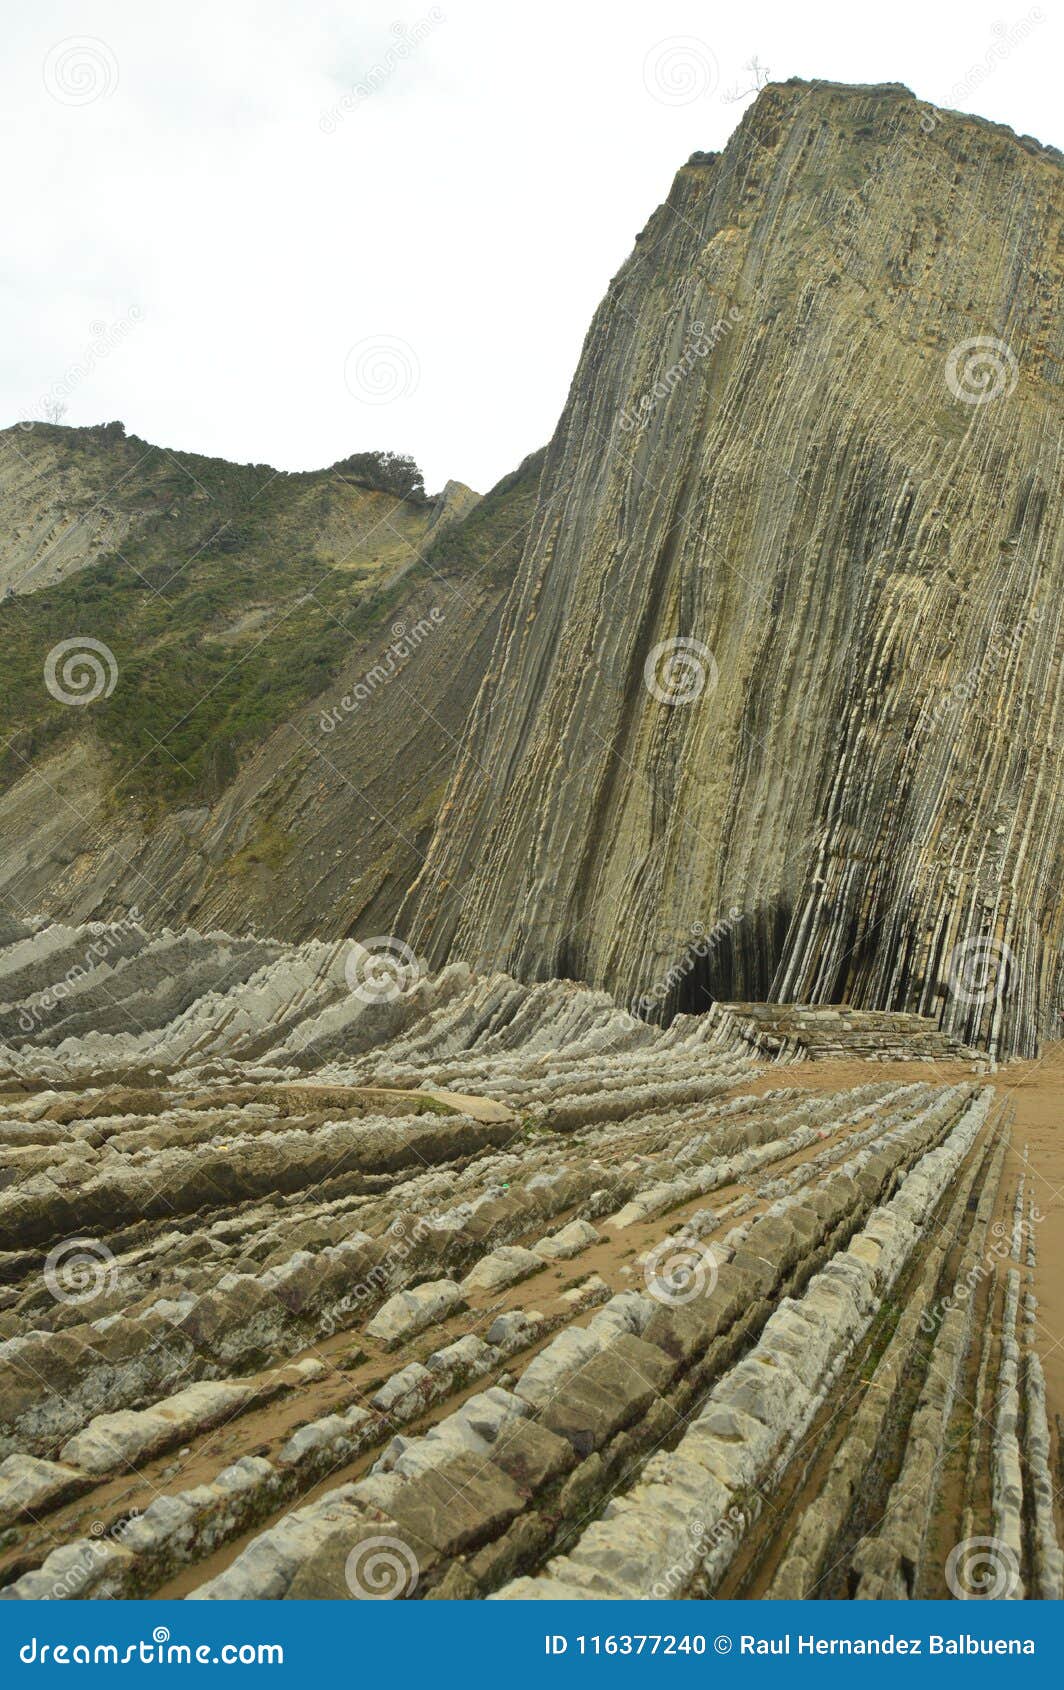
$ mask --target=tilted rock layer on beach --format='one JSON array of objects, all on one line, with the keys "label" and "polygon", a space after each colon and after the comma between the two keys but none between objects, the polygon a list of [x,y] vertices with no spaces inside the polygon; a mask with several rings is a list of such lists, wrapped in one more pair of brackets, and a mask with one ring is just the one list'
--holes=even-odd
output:
[{"label": "tilted rock layer on beach", "polygon": [[[0,1599],[481,1597],[908,1596],[984,1594],[1062,1594],[1052,1443],[1058,1401],[1037,1352],[1052,1355],[1037,1303],[1040,1181],[1008,1149],[1013,1105],[966,1061],[842,1065],[766,1060],[740,1016],[717,1011],[650,1027],[600,992],[564,980],[531,985],[459,964],[407,981],[367,972],[364,947],[8,923],[0,944]],[[838,1021],[833,1049],[871,1033]],[[924,1058],[932,1034],[898,1020]]]},{"label": "tilted rock layer on beach", "polygon": [[[791,83],[764,89],[721,156],[696,154],[680,173],[599,307],[547,460],[520,572],[421,879],[406,907],[407,937],[432,960],[485,957],[523,978],[566,976],[605,986],[623,1001],[652,992],[698,932],[723,924],[715,943],[667,991],[664,1013],[721,999],[832,1002],[937,1015],[955,1035],[1004,1053],[1031,1053],[1058,1006],[1062,925],[1061,615],[1064,611],[1061,481],[1064,236],[1064,172],[1059,154],[986,122],[924,107],[903,88]],[[1008,983],[996,991],[950,989],[990,971]]]}]

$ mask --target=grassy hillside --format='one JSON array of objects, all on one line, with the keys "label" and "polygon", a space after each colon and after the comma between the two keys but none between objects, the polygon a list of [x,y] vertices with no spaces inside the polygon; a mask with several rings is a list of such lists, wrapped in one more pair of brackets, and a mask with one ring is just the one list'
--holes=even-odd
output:
[{"label": "grassy hillside", "polygon": [[[411,465],[365,455],[317,473],[294,474],[160,450],[116,429],[71,430],[41,426],[38,438],[24,437],[23,451],[59,445],[89,463],[103,499],[137,510],[140,519],[121,546],[53,587],[0,602],[0,706],[7,731],[0,759],[0,791],[13,783],[40,754],[88,728],[114,760],[117,793],[160,805],[217,795],[245,754],[295,709],[325,689],[354,641],[363,639],[401,607],[415,579],[426,571],[512,571],[520,552],[525,505],[530,517],[540,460],[530,460],[464,519],[422,545],[434,512]],[[101,642],[113,653],[118,677],[111,694],[81,707],[51,696],[43,678],[46,658],[57,643],[79,637]]]}]

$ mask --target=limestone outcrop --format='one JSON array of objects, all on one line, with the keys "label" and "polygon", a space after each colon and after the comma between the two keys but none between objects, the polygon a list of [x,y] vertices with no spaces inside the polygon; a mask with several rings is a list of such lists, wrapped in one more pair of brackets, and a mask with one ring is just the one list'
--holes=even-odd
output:
[{"label": "limestone outcrop", "polygon": [[692,156],[599,306],[546,462],[521,568],[423,872],[404,912],[406,936],[432,960],[484,957],[523,978],[577,977],[666,1016],[724,999],[830,1003],[934,1015],[952,1035],[1000,1053],[1031,1053],[1059,1008],[1062,925],[1062,639],[1064,532],[1056,488],[1060,481],[1064,171],[1059,153],[989,123],[924,106],[905,89],[793,82],[764,89],[721,154]]},{"label": "limestone outcrop", "polygon": [[967,1556],[993,1537],[993,1574],[1013,1595],[1060,1592],[1061,1550],[1052,1481],[1056,1378],[1037,1311],[1036,1241],[1052,1238],[1008,1152],[1012,1104],[934,1027],[895,1017],[872,1064],[863,1016],[831,1017],[830,1048],[753,1038],[739,1007],[653,1026],[599,991],[567,980],[530,984],[460,963],[426,974],[414,959],[361,946],[6,922],[0,942],[0,1600],[138,1597],[349,1599],[365,1593],[356,1550],[385,1535],[400,1563],[385,1594],[410,1598],[742,1594],[966,1595]]},{"label": "limestone outcrop", "polygon": [[[56,487],[0,459],[0,502],[14,500],[27,589],[4,601],[8,695],[27,700],[0,770],[0,1392],[0,1600],[1060,1599],[1064,1591],[1060,1475],[1064,1374],[1052,1329],[1062,1237],[1056,1131],[1063,1046],[999,1074],[997,1058],[1034,1051],[1060,1007],[1062,526],[1059,511],[1064,195],[1060,155],[991,125],[924,107],[905,90],[790,83],[764,89],[722,156],[691,159],[598,311],[554,442],[481,501],[456,483],[429,502],[411,461],[373,453],[257,491],[253,466],[201,465],[204,497],[227,512],[171,605],[120,585],[113,544],[163,575],[173,534],[199,533],[203,515],[160,463],[72,530],[47,570],[38,551],[88,499],[85,463],[130,457],[121,429],[41,434]],[[121,619],[135,619],[133,690],[86,729],[22,685],[73,607]],[[113,776],[115,751],[190,681],[242,671],[187,736],[182,780],[138,794]],[[312,510],[325,548],[357,517],[357,558],[270,559]]]}]

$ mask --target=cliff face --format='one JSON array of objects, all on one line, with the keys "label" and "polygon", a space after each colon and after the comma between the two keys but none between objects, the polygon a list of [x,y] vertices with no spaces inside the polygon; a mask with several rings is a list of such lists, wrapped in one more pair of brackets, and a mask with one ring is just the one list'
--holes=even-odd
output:
[{"label": "cliff face", "polygon": [[905,89],[789,84],[765,89],[721,156],[694,155],[599,307],[547,458],[523,562],[423,872],[403,912],[404,934],[432,960],[485,957],[525,978],[580,977],[664,1015],[718,998],[833,1001],[938,1014],[952,1032],[1000,1051],[1029,1052],[1056,1016],[1062,912],[1061,624],[1064,572],[1060,502],[1064,172],[1058,155],[1006,130],[921,105]]},{"label": "cliff face", "polygon": [[[422,857],[480,678],[484,672],[531,513],[539,466],[536,456],[482,500],[455,482],[433,501],[411,483],[416,468],[365,454],[319,472],[289,475],[160,449],[112,428],[79,430],[39,425],[0,434],[0,533],[9,544],[11,596],[0,603],[0,707],[6,727],[0,757],[0,907],[14,915],[115,919],[134,908],[148,927],[195,922],[296,938],[388,931]],[[47,677],[48,654],[68,643],[87,653],[85,665]],[[105,688],[78,699],[97,646]]]},{"label": "cliff face", "polygon": [[[136,475],[136,459],[120,436],[105,439],[105,431],[91,431],[97,437],[88,445],[71,429],[27,424],[0,431],[0,526],[5,540],[0,562],[0,596],[34,592],[62,581],[110,551],[121,547],[131,535],[166,513],[164,491],[152,483],[152,475]],[[127,478],[134,471],[133,487]]]}]

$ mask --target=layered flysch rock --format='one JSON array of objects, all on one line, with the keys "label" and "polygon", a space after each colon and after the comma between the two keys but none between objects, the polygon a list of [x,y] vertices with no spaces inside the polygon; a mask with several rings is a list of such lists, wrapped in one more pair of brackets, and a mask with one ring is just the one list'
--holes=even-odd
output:
[{"label": "layered flysch rock", "polygon": [[[6,724],[0,763],[0,904],[16,914],[45,912],[60,921],[136,917],[155,929],[192,921],[200,928],[257,929],[288,940],[391,930],[404,893],[417,873],[495,634],[531,513],[540,457],[535,453],[482,500],[455,481],[431,500],[416,486],[417,466],[379,454],[361,454],[321,471],[290,473],[166,450],[124,433],[121,424],[77,430],[41,424],[0,431],[0,712]],[[64,649],[74,661],[72,693],[47,663]],[[79,696],[96,663],[102,679],[93,696]]]},{"label": "layered flysch rock", "polygon": [[537,1078],[545,1100],[553,1068],[577,1062],[590,1091],[612,1082],[634,1052],[642,1075],[657,1053],[663,1080],[678,1081],[675,1051],[688,1037],[693,1046],[732,1048],[747,1061],[752,1053],[735,1030],[695,1017],[662,1032],[619,1008],[607,994],[561,980],[534,987],[497,974],[478,976],[460,962],[426,978],[421,960],[393,940],[310,942],[302,946],[195,931],[151,933],[135,922],[78,925],[0,920],[0,1079],[78,1086],[134,1076],[150,1081],[174,1074],[192,1080],[206,1074],[252,1080],[294,1079],[313,1070],[325,1077],[419,1084],[425,1077],[476,1080],[476,1090],[492,1089],[493,1069],[501,1063],[512,1089],[522,1066]]},{"label": "layered flysch rock", "polygon": [[[876,1232],[874,1205],[938,1144],[964,1153],[986,1115],[988,1092],[885,1082],[818,1098],[781,1088],[760,1097],[710,1098],[683,1111],[629,1103],[623,1121],[526,1134],[514,1118],[480,1126],[462,1115],[434,1122],[432,1154],[415,1118],[350,1120],[348,1153],[326,1182],[298,1157],[298,1141],[320,1141],[358,1105],[355,1092],[309,1098],[289,1117],[285,1158],[254,1104],[222,1093],[99,1096],[107,1111],[78,1122],[81,1150],[116,1178],[124,1166],[155,1194],[127,1224],[66,1236],[63,1157],[46,1134],[62,1120],[62,1104],[46,1094],[34,1100],[40,1175],[18,1169],[23,1186],[53,1185],[40,1236],[4,1257],[0,1488],[0,1599],[194,1593],[208,1597],[359,1596],[348,1555],[369,1521],[389,1537],[420,1576],[419,1594],[490,1595],[515,1574],[548,1566],[557,1543],[639,1478],[655,1450],[758,1336],[775,1299],[800,1292],[820,1265],[841,1256],[835,1275],[852,1279],[859,1262],[845,1247],[857,1226]],[[223,1130],[231,1176],[204,1178],[194,1214],[182,1214],[172,1150],[214,1146]],[[244,1184],[242,1151],[254,1141],[274,1183]],[[17,1140],[27,1105],[3,1100],[0,1133]],[[81,1536],[88,1496],[106,1530],[94,1546]],[[386,1126],[393,1137],[387,1176],[371,1154]],[[687,1257],[694,1284],[671,1287],[664,1274]],[[822,1292],[807,1340],[837,1310]],[[876,1266],[866,1239],[860,1270],[871,1287]],[[217,1551],[208,1583],[198,1567]]]},{"label": "layered flysch rock", "polygon": [[1062,917],[1061,618],[1064,581],[1060,481],[1064,172],[1059,154],[995,125],[922,106],[905,88],[792,83],[765,88],[721,156],[696,154],[680,172],[597,311],[544,471],[523,563],[424,870],[407,906],[407,936],[433,960],[486,957],[523,978],[577,977],[667,1014],[725,999],[834,1003],[935,1014],[954,1035],[1005,1053],[1032,1052],[1059,1004]]},{"label": "layered flysch rock", "polygon": [[1011,1105],[964,1062],[905,1068],[775,1064],[731,1010],[654,1026],[576,982],[523,983],[456,962],[430,977],[395,950],[94,926],[0,923],[0,1600],[436,1597],[935,1596],[993,1594],[1060,1596],[1062,1568],[1050,1441],[1059,1403],[1038,1303],[1038,1247],[1052,1246],[1028,1186],[1035,1164],[1009,1156]]},{"label": "layered flysch rock", "polygon": [[715,1086],[716,1062],[804,1061],[809,1055],[901,1059],[969,1058],[974,1055],[919,1017],[835,1015],[830,1029],[819,1028],[817,1012],[807,1012],[776,1028],[757,1020],[763,1006],[719,1005],[709,1016],[677,1016],[666,1031],[634,1016],[603,992],[564,979],[531,985],[495,971],[476,972],[460,961],[427,976],[422,960],[395,939],[308,942],[304,946],[190,930],[153,934],[136,922],[72,925],[0,920],[0,1082],[80,1088],[101,1083],[198,1083],[202,1076],[256,1084],[297,1081],[312,1072],[325,1081],[415,1088],[429,1085],[494,1097],[549,1112],[551,1120],[616,1118],[631,1105],[631,1085],[662,1102],[688,1103]]}]

